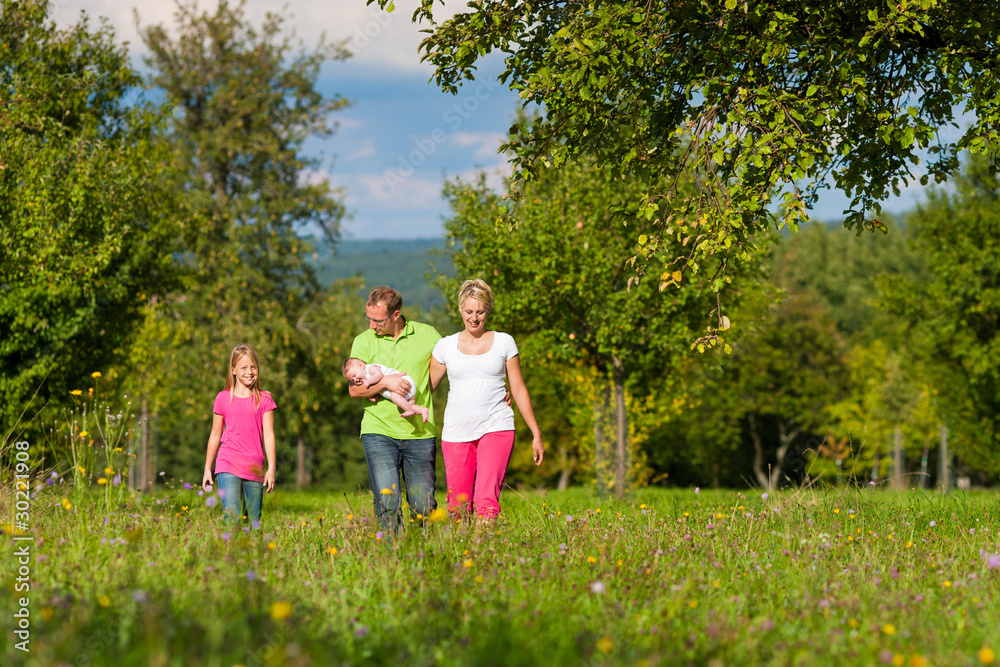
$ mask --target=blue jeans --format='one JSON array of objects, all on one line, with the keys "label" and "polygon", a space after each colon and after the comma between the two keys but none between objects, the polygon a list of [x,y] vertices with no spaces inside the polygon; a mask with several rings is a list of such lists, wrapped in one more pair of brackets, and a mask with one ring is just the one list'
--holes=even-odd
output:
[{"label": "blue jeans", "polygon": [[245,506],[245,516],[250,520],[252,529],[259,528],[262,514],[263,482],[242,479],[233,474],[224,472],[215,474],[224,513],[226,520],[238,525],[244,515],[244,504]]},{"label": "blue jeans", "polygon": [[418,439],[397,439],[379,434],[362,434],[376,516],[382,529],[389,536],[396,536],[401,523],[400,500],[401,496],[400,469],[406,485],[406,497],[412,511],[425,517],[436,508],[435,487],[436,438]]}]

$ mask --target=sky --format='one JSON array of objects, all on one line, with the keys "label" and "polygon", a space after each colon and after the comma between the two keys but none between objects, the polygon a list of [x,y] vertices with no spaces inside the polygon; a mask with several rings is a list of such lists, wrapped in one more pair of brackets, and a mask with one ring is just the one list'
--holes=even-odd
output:
[{"label": "sky", "polygon": [[[350,218],[341,225],[344,240],[435,238],[443,236],[448,207],[441,195],[443,182],[457,177],[469,181],[485,170],[492,186],[499,191],[509,170],[505,156],[496,153],[521,103],[516,95],[496,80],[503,63],[493,57],[480,67],[478,80],[462,87],[456,96],[442,92],[430,79],[434,70],[420,61],[418,50],[422,26],[410,22],[417,0],[395,0],[396,10],[389,14],[360,0],[246,0],[246,17],[259,26],[267,12],[276,12],[288,18],[286,26],[300,37],[307,49],[316,45],[324,33],[328,41],[345,41],[352,57],[324,66],[316,88],[328,96],[340,95],[351,101],[351,105],[333,115],[339,129],[331,138],[309,140],[303,149],[308,155],[322,158],[319,176],[326,176],[333,187],[343,189]],[[74,23],[82,10],[92,17],[107,17],[121,39],[130,43],[129,51],[138,66],[144,49],[135,27],[134,8],[139,7],[139,24],[173,26],[174,2],[147,2],[140,5],[133,0],[52,0],[52,17],[60,27]],[[836,192],[824,193],[812,216],[830,222],[839,219],[849,200]],[[921,200],[920,190],[913,186],[900,196],[882,204],[887,212],[899,215]],[[466,1],[448,0],[440,10],[442,18],[463,9]],[[215,8],[215,0],[200,0],[202,9]]]}]

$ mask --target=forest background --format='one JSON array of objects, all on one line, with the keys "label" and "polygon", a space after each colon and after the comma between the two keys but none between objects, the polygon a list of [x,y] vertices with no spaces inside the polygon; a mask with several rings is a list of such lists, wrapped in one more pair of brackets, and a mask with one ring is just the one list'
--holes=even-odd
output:
[{"label": "forest background", "polygon": [[[632,264],[650,222],[640,211],[609,212],[607,204],[638,187],[589,160],[539,173],[511,231],[493,224],[504,194],[490,190],[486,180],[442,184],[451,209],[444,240],[358,244],[340,240],[344,196],[316,177],[302,148],[308,137],[329,134],[346,99],[322,97],[313,86],[322,63],[349,57],[341,44],[302,45],[291,39],[281,16],[250,26],[237,3],[204,11],[181,2],[174,25],[141,28],[149,56],[140,73],[109,26],[87,20],[61,31],[49,22],[47,3],[0,2],[0,428],[6,440],[25,439],[42,446],[52,464],[65,459],[81,411],[122,412],[130,424],[131,486],[145,490],[165,479],[199,481],[215,393],[223,387],[229,350],[238,342],[250,342],[262,356],[262,384],[277,397],[278,484],[352,489],[366,484],[358,402],[351,402],[339,369],[355,335],[365,328],[363,296],[384,282],[401,289],[406,315],[450,334],[461,326],[451,296],[461,278],[483,277],[498,291],[493,325],[515,335],[549,456],[536,470],[525,446],[515,451],[508,480],[515,487],[590,485],[620,494],[643,485],[731,487],[890,481],[897,486],[995,485],[1000,476],[996,423],[1000,405],[999,182],[984,159],[965,155],[961,173],[946,189],[929,186],[925,204],[898,221],[883,218],[887,234],[847,231],[838,222],[806,224],[798,233],[762,231],[752,241],[761,252],[741,264],[725,286],[711,284],[711,271],[639,275]],[[703,337],[721,293],[728,299],[726,340]]]}]

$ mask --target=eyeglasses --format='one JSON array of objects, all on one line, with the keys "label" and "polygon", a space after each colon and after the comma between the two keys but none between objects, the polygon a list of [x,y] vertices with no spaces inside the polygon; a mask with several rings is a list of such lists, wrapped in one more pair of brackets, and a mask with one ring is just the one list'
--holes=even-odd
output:
[{"label": "eyeglasses", "polygon": [[390,316],[386,316],[386,317],[380,320],[374,319],[369,317],[365,317],[369,322],[378,326],[384,326]]}]

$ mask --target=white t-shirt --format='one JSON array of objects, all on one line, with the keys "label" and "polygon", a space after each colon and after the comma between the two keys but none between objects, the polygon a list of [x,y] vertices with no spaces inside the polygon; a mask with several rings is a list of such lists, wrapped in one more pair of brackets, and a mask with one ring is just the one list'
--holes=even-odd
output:
[{"label": "white t-shirt", "polygon": [[493,345],[489,351],[481,355],[467,355],[458,350],[458,333],[439,339],[432,353],[434,359],[446,366],[450,385],[443,425],[442,441],[467,442],[476,440],[487,433],[515,429],[513,411],[505,402],[506,391],[505,382],[507,360],[518,354],[516,343],[509,334],[493,331]]}]

